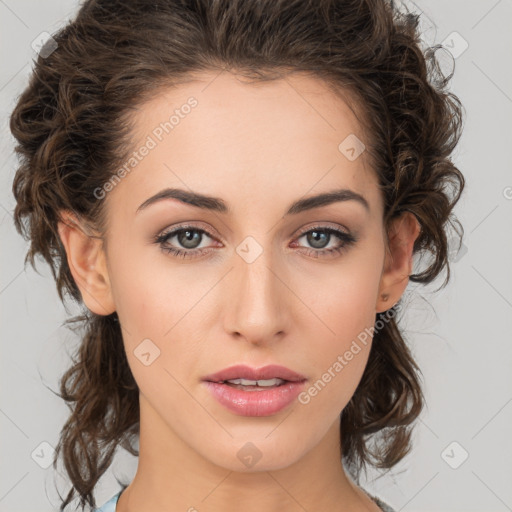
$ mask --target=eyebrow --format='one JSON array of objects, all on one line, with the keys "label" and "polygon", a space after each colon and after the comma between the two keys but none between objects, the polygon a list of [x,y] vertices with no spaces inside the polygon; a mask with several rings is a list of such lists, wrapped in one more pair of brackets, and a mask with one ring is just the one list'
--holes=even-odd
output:
[{"label": "eyebrow", "polygon": [[[137,209],[136,213],[159,201],[167,199],[176,199],[186,204],[210,211],[226,214],[231,213],[229,206],[220,198],[205,195],[195,192],[174,188],[166,188],[144,201]],[[336,202],[355,201],[364,206],[368,212],[370,208],[368,201],[361,195],[349,189],[343,188],[300,199],[291,204],[285,215],[295,215],[316,208],[329,205]]]}]

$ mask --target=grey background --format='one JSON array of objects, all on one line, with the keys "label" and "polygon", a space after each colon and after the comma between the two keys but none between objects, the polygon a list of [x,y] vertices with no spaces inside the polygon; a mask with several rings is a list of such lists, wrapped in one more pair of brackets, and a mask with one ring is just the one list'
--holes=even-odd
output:
[{"label": "grey background", "polygon": [[[512,358],[512,175],[510,171],[512,102],[511,39],[512,1],[429,0],[406,3],[415,11],[423,11],[422,34],[426,44],[446,42],[456,58],[451,90],[459,96],[466,110],[465,129],[453,159],[467,177],[467,188],[455,211],[466,230],[462,251],[451,255],[453,274],[450,284],[444,290],[434,293],[439,281],[428,287],[411,284],[407,291],[409,308],[401,325],[424,374],[428,404],[415,431],[413,452],[393,471],[377,479],[378,472],[370,472],[363,486],[388,501],[396,510],[435,512],[476,511],[497,512],[512,510],[512,444],[511,440],[512,408],[511,364]],[[27,81],[35,53],[30,44],[42,31],[53,33],[75,13],[78,3],[63,0],[29,1],[0,0],[0,170],[0,316],[1,320],[0,395],[0,511],[50,511],[58,508],[55,480],[63,494],[68,488],[62,476],[44,468],[69,410],[46,386],[56,390],[59,376],[69,364],[68,354],[77,342],[72,332],[60,325],[68,315],[59,300],[49,269],[41,262],[38,273],[23,264],[27,246],[14,229],[12,218],[14,204],[11,189],[16,163],[7,117]],[[137,460],[121,452],[110,472],[101,481],[96,491],[100,505],[118,490],[112,471],[118,476],[132,479]]]}]

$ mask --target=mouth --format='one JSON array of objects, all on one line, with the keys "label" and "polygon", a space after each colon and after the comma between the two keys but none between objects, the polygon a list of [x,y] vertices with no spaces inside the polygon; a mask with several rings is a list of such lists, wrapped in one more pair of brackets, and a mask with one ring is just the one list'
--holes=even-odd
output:
[{"label": "mouth", "polygon": [[219,403],[235,414],[243,416],[269,416],[279,412],[291,404],[303,389],[307,378],[285,367],[272,365],[257,369],[242,365],[237,365],[208,376],[202,379],[208,390]]},{"label": "mouth", "polygon": [[235,365],[203,378],[202,380],[212,382],[236,385],[267,387],[272,387],[281,385],[285,382],[298,382],[305,381],[306,377],[288,368],[278,365],[270,365],[260,368],[254,368],[244,365]]},{"label": "mouth", "polygon": [[238,379],[232,379],[218,382],[218,384],[223,384],[227,385],[236,389],[240,389],[246,391],[262,391],[268,389],[279,387],[290,381],[285,380],[278,378],[254,380],[240,378]]}]

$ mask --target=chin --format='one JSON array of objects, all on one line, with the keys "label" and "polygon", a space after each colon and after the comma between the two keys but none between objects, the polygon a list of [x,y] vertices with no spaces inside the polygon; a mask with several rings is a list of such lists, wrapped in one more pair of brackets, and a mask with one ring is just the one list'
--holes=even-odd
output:
[{"label": "chin", "polygon": [[[214,464],[234,472],[246,473],[266,471],[274,471],[286,468],[299,460],[306,450],[303,435],[301,441],[293,440],[292,436],[277,435],[275,432],[268,437],[270,430],[266,429],[259,436],[240,436],[225,443],[216,444],[216,448],[212,453],[211,446],[207,447],[209,452],[204,454]],[[216,442],[212,439],[212,443]]]}]

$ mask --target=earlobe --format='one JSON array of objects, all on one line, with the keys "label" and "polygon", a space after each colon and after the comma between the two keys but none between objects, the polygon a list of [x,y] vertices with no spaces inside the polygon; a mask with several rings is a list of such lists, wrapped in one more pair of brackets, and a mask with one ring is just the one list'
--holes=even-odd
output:
[{"label": "earlobe", "polygon": [[68,264],[73,277],[81,293],[83,301],[89,310],[99,315],[109,315],[115,311],[115,307],[112,294],[102,239],[89,232],[74,213],[66,210],[60,212],[60,220],[58,224],[59,236],[65,249]]},{"label": "earlobe", "polygon": [[399,300],[408,284],[413,265],[413,251],[414,243],[420,233],[421,229],[420,225],[416,217],[410,212],[407,211],[394,220],[389,233],[389,245],[386,249],[386,253],[384,266],[379,287],[379,294],[377,298],[376,311],[381,312],[388,310]]}]

